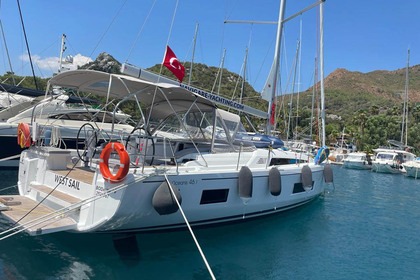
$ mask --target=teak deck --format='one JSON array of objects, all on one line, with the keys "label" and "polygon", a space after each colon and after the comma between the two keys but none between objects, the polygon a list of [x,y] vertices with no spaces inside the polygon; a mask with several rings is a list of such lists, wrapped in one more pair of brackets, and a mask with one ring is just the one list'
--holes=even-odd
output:
[{"label": "teak deck", "polygon": [[[8,210],[0,211],[4,216],[14,223],[21,225],[32,235],[38,234],[44,231],[52,231],[50,232],[65,230],[73,228],[76,226],[76,221],[68,217],[61,216],[55,213],[56,211],[44,205],[38,205],[38,202],[32,200],[23,196],[17,195],[5,195],[0,197],[1,201],[13,202],[11,206],[8,206]],[[50,216],[46,217],[45,216],[50,214]]]}]

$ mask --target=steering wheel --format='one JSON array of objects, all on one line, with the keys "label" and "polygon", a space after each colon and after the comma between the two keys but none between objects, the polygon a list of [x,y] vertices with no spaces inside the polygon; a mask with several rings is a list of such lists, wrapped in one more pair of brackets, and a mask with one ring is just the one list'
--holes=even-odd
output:
[{"label": "steering wheel", "polygon": [[[76,149],[79,159],[86,163],[89,161],[85,159],[85,157],[89,148],[92,144],[96,147],[98,141],[97,140],[97,134],[95,129],[92,124],[86,123],[80,127],[80,128],[77,134],[76,143]],[[95,154],[96,152],[96,148],[92,154],[92,158]]]},{"label": "steering wheel", "polygon": [[[153,139],[149,130],[145,130],[144,127],[144,125],[140,125],[142,126],[136,127],[134,128],[128,136],[126,140],[126,144],[125,147],[126,149],[129,147],[137,148],[137,146],[133,147],[134,146],[130,145],[130,138],[134,135],[135,131],[140,130],[140,131],[143,130],[146,132],[147,136],[142,138],[143,139],[147,139],[148,141],[150,140],[152,144],[152,157],[150,163],[150,165],[152,165],[154,160],[155,150],[155,144]],[[130,163],[135,166],[137,166],[137,165],[134,161],[133,163],[130,159]]]}]

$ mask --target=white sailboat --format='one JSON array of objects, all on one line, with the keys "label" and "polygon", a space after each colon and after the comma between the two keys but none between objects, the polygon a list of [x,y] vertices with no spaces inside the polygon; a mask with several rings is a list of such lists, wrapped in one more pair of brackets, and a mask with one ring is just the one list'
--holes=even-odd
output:
[{"label": "white sailboat", "polygon": [[[400,173],[406,173],[405,165],[410,169],[410,173],[412,175],[413,167],[417,166],[415,154],[411,153],[412,147],[407,146],[408,124],[408,100],[409,68],[410,51],[408,48],[405,81],[405,90],[403,96],[403,110],[402,117],[401,138],[401,142],[393,140],[388,140],[389,147],[383,147],[374,150],[375,154],[375,159],[372,163],[372,170],[376,172],[399,174]],[[417,177],[416,173],[415,173],[415,177]]]},{"label": "white sailboat", "polygon": [[364,152],[355,152],[347,154],[347,157],[342,160],[344,168],[366,170],[371,169],[372,165],[372,160],[369,154],[368,154]]},{"label": "white sailboat", "polygon": [[[217,107],[218,103],[255,114],[262,114],[258,111],[189,86],[166,80],[152,81],[153,77],[139,71],[137,77],[86,70],[75,70],[61,73],[49,80],[49,86],[60,86],[80,92],[89,92],[107,97],[121,99],[115,110],[126,100],[135,99],[142,116],[141,125],[130,133],[115,130],[117,136],[105,145],[98,147],[87,146],[89,157],[79,156],[73,149],[62,149],[40,145],[32,146],[21,154],[18,181],[19,195],[0,197],[1,214],[16,224],[15,232],[7,231],[1,233],[0,240],[19,231],[25,231],[32,235],[38,235],[62,231],[83,232],[129,233],[184,228],[189,225],[202,226],[244,220],[288,210],[306,204],[323,194],[325,181],[332,182],[332,171],[329,165],[323,165],[319,159],[316,163],[296,163],[296,153],[274,149],[258,149],[253,144],[238,138],[244,131],[239,115],[228,112]],[[285,0],[280,4],[279,31],[283,22]],[[318,158],[326,158],[320,154]],[[80,158],[86,162],[81,164]]]}]

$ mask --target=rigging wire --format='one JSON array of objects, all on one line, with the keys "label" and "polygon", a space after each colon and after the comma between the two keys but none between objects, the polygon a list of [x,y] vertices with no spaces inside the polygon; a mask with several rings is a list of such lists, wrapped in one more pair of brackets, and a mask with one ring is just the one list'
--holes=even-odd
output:
[{"label": "rigging wire", "polygon": [[[6,40],[4,31],[3,26],[1,19],[0,20],[0,26],[3,39],[6,53],[8,60],[9,65],[11,73],[11,77],[13,82],[13,85],[17,85],[16,84],[14,76],[14,73],[11,62]],[[0,3],[0,11],[1,9],[1,1]]]},{"label": "rigging wire", "polygon": [[20,18],[24,35],[26,45],[30,62],[31,67],[33,76],[36,89],[39,90],[39,87],[36,78],[33,65],[32,59],[29,47],[29,44],[27,38],[25,27],[23,20],[23,18],[20,5],[20,1],[18,0],[17,1],[18,8],[19,10]]},{"label": "rigging wire", "polygon": [[[103,34],[101,36],[94,48],[89,56],[90,57],[91,57],[98,47],[101,42],[104,38],[115,21],[117,17],[121,11],[122,9],[125,5],[127,1],[128,0],[125,0],[113,18]],[[88,62],[89,61],[85,62],[88,63]]]},{"label": "rigging wire", "polygon": [[141,27],[137,34],[137,35],[129,51],[126,59],[125,62],[129,62],[128,61],[139,39],[141,34],[142,34],[143,30],[144,26],[145,28],[146,23],[152,12],[156,3],[156,0],[155,0],[152,5]]}]

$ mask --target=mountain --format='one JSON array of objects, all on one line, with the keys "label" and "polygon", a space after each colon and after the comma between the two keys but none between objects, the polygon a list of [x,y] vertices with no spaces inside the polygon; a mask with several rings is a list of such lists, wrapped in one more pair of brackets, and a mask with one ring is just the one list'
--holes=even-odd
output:
[{"label": "mountain", "polygon": [[[356,72],[352,72],[345,69],[337,69],[326,77],[324,84],[327,91],[337,91],[351,93],[356,95],[361,94],[368,94],[376,97],[379,99],[387,99],[395,101],[401,100],[401,93],[404,92],[405,86],[405,80],[406,68],[393,71],[389,71],[379,70],[367,73]],[[410,100],[416,102],[420,102],[420,79],[417,79],[420,73],[420,65],[409,67],[409,92]]]},{"label": "mountain", "polygon": [[[402,94],[405,88],[405,68],[392,71],[379,70],[365,73],[343,69],[337,69],[324,79],[325,92],[326,122],[326,134],[332,144],[343,130],[355,139],[359,148],[366,150],[385,144],[387,139],[399,140],[401,136],[401,118],[403,103]],[[237,74],[224,69],[221,82],[219,68],[197,63],[193,65],[191,80],[189,76],[190,68],[190,62],[184,62],[186,76],[183,81],[192,86],[222,95],[239,101],[242,84],[242,78]],[[409,68],[409,121],[408,144],[420,149],[420,65],[416,65]],[[311,122],[312,94],[314,89],[310,88],[299,94],[299,108],[293,108],[292,120],[289,136],[296,132],[303,134],[307,133]],[[105,52],[100,54],[94,61],[79,68],[96,70],[111,73],[120,73],[121,64],[111,55]],[[279,98],[278,130],[282,132],[283,140],[285,137],[289,116],[287,103],[291,97],[297,100],[297,93]],[[246,81],[242,98],[243,103],[266,111],[268,105]],[[146,70],[158,73],[173,79],[173,74],[159,64],[158,64]],[[23,79],[26,77],[17,77],[17,82],[24,80],[26,87],[35,87],[30,84],[33,79]],[[264,120],[256,118],[250,118],[255,127],[264,124]],[[10,80],[10,73],[0,76],[1,80]],[[39,83],[44,89],[48,79],[40,79]],[[315,94],[319,98],[319,83]],[[315,110],[314,116],[320,116]],[[297,102],[294,100],[292,104],[296,106]]]},{"label": "mountain", "polygon": [[[391,109],[396,110],[394,107],[400,107],[403,103],[403,99],[402,95],[405,89],[405,68],[392,71],[379,70],[367,73],[363,73],[355,71],[350,71],[341,68],[335,70],[326,77],[324,82],[326,105],[326,114],[334,115],[346,121],[350,121],[356,111],[370,111],[374,108],[380,112],[384,112]],[[409,67],[409,100],[411,108],[420,101],[420,65]],[[312,98],[313,88],[310,88],[302,94],[301,106],[310,106]],[[319,90],[319,83],[317,87]]]},{"label": "mountain", "polygon": [[80,67],[78,68],[80,69],[84,69],[95,70],[104,72],[117,74],[120,73],[121,65],[121,63],[116,60],[113,56],[105,52],[101,52],[95,60]]}]

